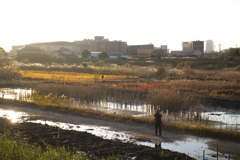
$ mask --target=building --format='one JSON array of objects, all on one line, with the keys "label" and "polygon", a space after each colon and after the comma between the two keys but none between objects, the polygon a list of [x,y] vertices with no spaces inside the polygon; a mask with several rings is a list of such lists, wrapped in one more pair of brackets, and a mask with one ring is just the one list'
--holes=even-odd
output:
[{"label": "building", "polygon": [[140,55],[138,54],[143,55],[151,54],[154,50],[154,45],[152,44],[147,44],[145,45],[129,45],[127,49],[127,53],[130,55]]},{"label": "building", "polygon": [[58,50],[55,50],[53,54],[55,55],[57,59],[72,59],[79,58],[73,53],[74,52],[66,48],[62,47]]},{"label": "building", "polygon": [[211,40],[206,40],[206,53],[213,53],[214,51],[214,42]]},{"label": "building", "polygon": [[182,51],[193,51],[193,43],[191,42],[182,42]]},{"label": "building", "polygon": [[182,42],[182,50],[188,52],[190,51],[191,52],[197,51],[201,51],[201,54],[205,53],[204,52],[204,41],[201,41],[197,40],[197,41],[186,42]]},{"label": "building", "polygon": [[204,41],[200,41],[198,40],[196,41],[192,41],[193,45],[193,51],[199,51],[197,50],[201,51],[202,55],[204,52]]},{"label": "building", "polygon": [[83,50],[83,49],[87,49],[92,52],[100,52],[105,51],[107,52],[111,55],[126,54],[127,52],[127,43],[125,42],[115,40],[113,41],[109,41],[109,39],[104,39],[104,36],[95,36],[94,39],[85,39],[81,41],[75,41],[74,43]]},{"label": "building", "polygon": [[23,45],[16,46],[12,46],[11,54],[14,55],[18,54],[17,53],[17,49],[18,50],[23,47],[28,46],[40,48],[42,50],[46,52],[53,53],[54,53],[54,51],[58,50],[63,47],[70,50],[72,52],[70,53],[76,54],[80,54],[81,52],[81,48],[77,47],[75,43],[71,42],[60,41],[58,42],[48,42],[34,43]]},{"label": "building", "polygon": [[42,54],[45,52],[43,50],[37,47],[29,46],[25,46],[23,47],[18,49],[17,51],[17,55],[18,57],[23,56],[32,56]]},{"label": "building", "polygon": [[192,56],[193,55],[193,51],[170,51],[172,52],[168,55],[171,57],[179,57],[188,56]]}]

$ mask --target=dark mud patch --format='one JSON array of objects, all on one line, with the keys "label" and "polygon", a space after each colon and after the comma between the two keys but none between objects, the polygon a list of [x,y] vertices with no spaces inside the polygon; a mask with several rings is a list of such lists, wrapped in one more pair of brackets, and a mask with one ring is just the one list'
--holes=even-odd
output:
[{"label": "dark mud patch", "polygon": [[70,150],[73,153],[78,150],[80,150],[84,152],[93,159],[98,158],[102,158],[102,157],[106,158],[114,154],[118,156],[123,159],[131,158],[135,157],[137,159],[193,159],[184,154],[163,149],[161,147],[151,148],[146,146],[142,146],[130,143],[123,143],[117,140],[113,140],[113,141],[100,138],[85,132],[80,132],[68,130],[63,130],[56,127],[51,127],[47,125],[44,125],[26,122],[20,123],[12,123],[8,120],[0,117],[0,133],[4,133],[4,129],[8,129],[11,133],[11,134],[19,132],[22,136],[22,138],[27,139],[29,143],[35,143],[39,145],[44,148],[46,147],[45,142],[50,145],[55,146],[64,146]]}]

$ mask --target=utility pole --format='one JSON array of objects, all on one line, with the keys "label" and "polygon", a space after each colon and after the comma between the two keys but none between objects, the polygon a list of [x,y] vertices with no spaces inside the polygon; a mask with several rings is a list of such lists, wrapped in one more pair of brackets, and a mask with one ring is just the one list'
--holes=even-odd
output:
[{"label": "utility pole", "polygon": [[221,52],[221,44],[219,44],[219,52]]}]

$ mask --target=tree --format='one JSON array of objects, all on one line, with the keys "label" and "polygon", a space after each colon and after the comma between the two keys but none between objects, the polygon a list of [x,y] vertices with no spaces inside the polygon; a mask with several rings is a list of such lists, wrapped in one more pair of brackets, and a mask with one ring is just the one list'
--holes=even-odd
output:
[{"label": "tree", "polygon": [[97,61],[94,65],[97,66],[104,66],[105,62],[102,60]]},{"label": "tree", "polygon": [[109,56],[107,52],[105,51],[103,51],[97,56],[102,59],[109,58]]},{"label": "tree", "polygon": [[87,49],[84,49],[81,54],[83,58],[89,58],[87,57],[91,56],[91,52]]},{"label": "tree", "polygon": [[232,61],[234,57],[239,57],[240,56],[240,52],[239,49],[235,48],[230,48],[230,54],[229,52],[230,60],[231,61]]}]

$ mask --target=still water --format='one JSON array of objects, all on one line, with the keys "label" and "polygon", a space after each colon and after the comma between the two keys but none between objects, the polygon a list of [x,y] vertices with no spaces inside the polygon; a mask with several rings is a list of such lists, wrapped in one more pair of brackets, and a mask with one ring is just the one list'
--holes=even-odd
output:
[{"label": "still water", "polygon": [[[152,111],[150,105],[146,104],[138,105],[132,105],[124,104],[120,106],[119,103],[102,101],[98,103],[90,105],[84,105],[84,106],[77,101],[73,100],[72,106],[81,107],[92,108],[90,109],[99,110],[105,112],[113,113],[113,112],[121,114],[129,114],[133,116],[147,116],[152,114]],[[212,126],[219,128],[231,128],[232,130],[236,130],[240,131],[240,113],[231,113],[226,111],[217,110],[219,111],[214,111],[214,109],[211,109],[206,112],[202,112],[200,113],[203,120],[209,121],[215,123],[211,123]],[[12,99],[20,100],[31,101],[31,96],[33,92],[33,90],[29,89],[24,89],[16,88],[18,89],[6,88],[0,88],[0,96],[1,98]],[[174,117],[170,114],[166,114],[162,117],[167,120],[168,119],[170,120],[175,119],[179,119],[179,117]]]},{"label": "still water", "polygon": [[[160,142],[140,141],[136,140],[133,135],[122,132],[114,131],[109,128],[110,127],[104,126],[85,125],[81,124],[74,124],[62,122],[55,122],[47,120],[35,119],[37,120],[29,120],[29,116],[30,117],[27,113],[23,112],[17,112],[0,108],[0,117],[4,117],[10,119],[12,122],[16,123],[20,123],[24,121],[34,123],[46,124],[52,126],[67,130],[74,130],[82,132],[87,132],[96,136],[111,140],[117,139],[123,142],[127,142],[134,143],[139,145],[143,145],[148,146],[154,148],[159,148],[168,149],[172,151],[175,151],[187,154],[188,155],[197,159],[203,159],[203,150],[205,153],[205,159],[216,159],[212,157],[212,155],[216,155],[216,152],[208,148],[207,142],[212,141],[212,139],[208,138],[188,138],[184,140],[180,141],[170,142]],[[223,160],[228,159],[225,157],[219,157],[219,160]],[[37,115],[40,116],[45,116],[43,115]]]}]

